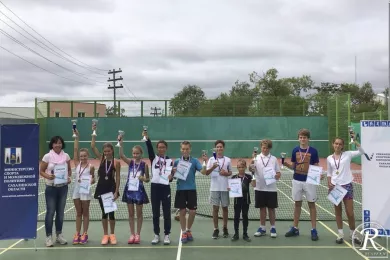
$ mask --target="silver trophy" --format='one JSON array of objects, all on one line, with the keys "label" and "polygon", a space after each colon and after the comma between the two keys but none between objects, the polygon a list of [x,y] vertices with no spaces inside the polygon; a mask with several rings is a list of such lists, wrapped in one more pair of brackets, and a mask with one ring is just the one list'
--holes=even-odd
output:
[{"label": "silver trophy", "polygon": [[[143,126],[143,129],[146,133],[148,129],[148,126]],[[147,140],[146,136],[143,136],[142,140],[144,141],[148,141]]]},{"label": "silver trophy", "polygon": [[124,137],[125,132],[121,130],[119,130],[118,133],[118,139],[117,137],[118,143],[117,142],[116,147],[120,147],[121,145],[120,144],[120,140],[121,142],[123,135]]},{"label": "silver trophy", "polygon": [[256,161],[257,153],[259,148],[258,147],[254,147],[253,154],[254,152],[254,156],[253,160]]},{"label": "silver trophy", "polygon": [[281,159],[282,163],[281,167],[283,170],[284,166],[284,162],[286,155],[285,151],[284,153],[283,151],[281,154]]},{"label": "silver trophy", "polygon": [[353,133],[354,135],[353,127],[352,126],[348,126],[350,137],[350,144],[353,144],[354,142]]},{"label": "silver trophy", "polygon": [[[94,128],[97,126],[98,120],[96,119],[92,119],[92,123],[93,127]],[[92,136],[97,136],[95,128],[93,131]]]},{"label": "silver trophy", "polygon": [[76,120],[71,120],[72,123],[73,133],[72,137],[75,138],[77,137],[76,132],[76,128],[77,120],[75,119]]},{"label": "silver trophy", "polygon": [[[202,150],[202,157],[205,156],[207,156],[207,150]],[[204,159],[202,166],[206,166],[206,162]]]}]

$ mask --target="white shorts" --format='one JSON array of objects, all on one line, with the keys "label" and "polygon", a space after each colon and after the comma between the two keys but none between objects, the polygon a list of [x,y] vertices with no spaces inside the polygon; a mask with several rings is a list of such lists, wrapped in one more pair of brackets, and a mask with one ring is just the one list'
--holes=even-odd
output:
[{"label": "white shorts", "polygon": [[316,202],[317,200],[317,186],[312,184],[308,183],[302,181],[292,180],[292,199],[295,201],[302,201],[303,199],[303,195],[305,195],[307,201],[310,202]]},{"label": "white shorts", "polygon": [[89,200],[93,199],[92,198],[91,194],[80,194],[79,191],[79,187],[78,183],[75,183],[73,193],[72,199],[79,199],[84,201]]},{"label": "white shorts", "polygon": [[216,206],[228,207],[230,203],[229,192],[230,191],[210,191],[210,199],[209,201],[211,205]]}]

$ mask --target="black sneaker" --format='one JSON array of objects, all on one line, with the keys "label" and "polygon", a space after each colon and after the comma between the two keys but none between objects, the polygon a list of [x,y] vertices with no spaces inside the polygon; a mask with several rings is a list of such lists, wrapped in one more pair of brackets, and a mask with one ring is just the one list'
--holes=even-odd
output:
[{"label": "black sneaker", "polygon": [[244,233],[243,236],[243,240],[247,241],[248,242],[252,241],[251,240],[247,233]]},{"label": "black sneaker", "polygon": [[225,227],[223,229],[223,237],[225,238],[229,237],[228,229]]},{"label": "black sneaker", "polygon": [[219,229],[215,229],[213,232],[212,238],[214,239],[218,239],[219,235]]},{"label": "black sneaker", "polygon": [[235,233],[232,238],[231,240],[233,241],[237,241],[239,238],[239,237],[238,233]]}]

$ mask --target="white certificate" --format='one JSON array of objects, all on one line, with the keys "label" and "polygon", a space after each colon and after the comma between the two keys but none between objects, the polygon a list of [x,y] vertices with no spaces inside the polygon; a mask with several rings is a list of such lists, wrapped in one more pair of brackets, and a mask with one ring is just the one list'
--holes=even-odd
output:
[{"label": "white certificate", "polygon": [[67,164],[56,164],[54,167],[54,173],[55,177],[54,182],[55,185],[60,184],[66,184],[68,181],[67,175],[68,173],[68,169]]},{"label": "white certificate", "polygon": [[172,166],[168,166],[170,167],[165,167],[165,168],[162,174],[160,175],[159,176],[159,181],[158,183],[165,185],[169,185],[169,178],[168,178],[172,171]]},{"label": "white certificate", "polygon": [[87,176],[82,176],[80,180],[81,180],[80,184],[79,185],[79,193],[82,194],[88,194],[90,193],[91,183],[91,176],[89,175]]},{"label": "white certificate", "polygon": [[174,177],[178,179],[185,180],[186,180],[189,172],[192,165],[192,163],[183,160],[179,160],[176,171]]},{"label": "white certificate", "polygon": [[343,199],[347,193],[347,190],[338,184],[334,186],[334,187],[330,192],[327,197],[334,205],[338,206]]},{"label": "white certificate", "polygon": [[106,214],[117,210],[117,205],[114,201],[114,196],[112,192],[108,192],[110,193],[102,194],[101,197],[105,213]]},{"label": "white certificate", "polygon": [[235,179],[228,179],[228,184],[230,189],[229,193],[229,197],[231,198],[242,197],[242,188],[241,179],[237,178]]},{"label": "white certificate", "polygon": [[272,167],[264,167],[263,170],[264,179],[266,183],[266,185],[269,185],[276,182],[276,181],[275,177],[276,173],[275,169]]},{"label": "white certificate", "polygon": [[139,187],[139,181],[138,177],[134,178],[130,177],[129,179],[128,186],[128,191],[138,191]]},{"label": "white certificate", "polygon": [[323,173],[323,168],[319,166],[310,165],[308,171],[306,183],[308,183],[316,185],[320,185],[321,177],[322,171]]}]

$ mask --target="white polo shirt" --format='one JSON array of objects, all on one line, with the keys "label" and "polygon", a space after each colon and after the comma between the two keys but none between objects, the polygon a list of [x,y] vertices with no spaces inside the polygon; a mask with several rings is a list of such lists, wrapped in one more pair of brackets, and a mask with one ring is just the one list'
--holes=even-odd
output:
[{"label": "white polo shirt", "polygon": [[255,168],[255,172],[256,186],[254,189],[258,191],[261,191],[276,192],[277,190],[276,182],[269,185],[266,185],[265,179],[264,178],[263,169],[266,167],[272,167],[274,168],[276,173],[280,172],[280,167],[279,165],[276,157],[270,154],[266,156],[261,153],[260,154],[256,156],[256,161],[254,162]]}]

